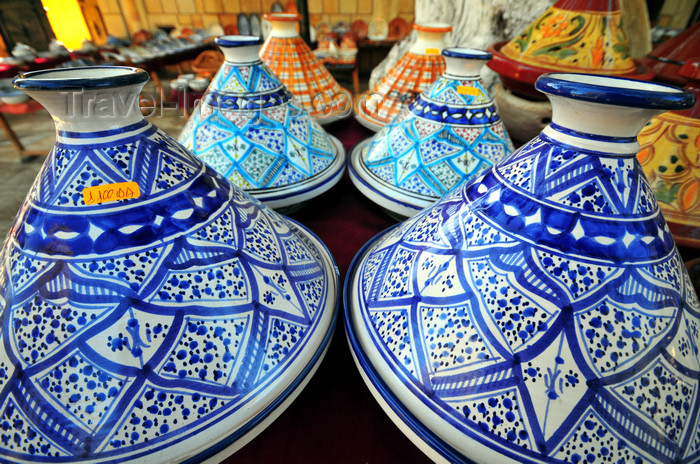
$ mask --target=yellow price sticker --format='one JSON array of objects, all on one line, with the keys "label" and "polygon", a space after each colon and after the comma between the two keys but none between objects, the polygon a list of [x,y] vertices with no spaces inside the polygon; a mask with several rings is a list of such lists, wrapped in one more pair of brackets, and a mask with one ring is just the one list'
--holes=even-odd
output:
[{"label": "yellow price sticker", "polygon": [[459,85],[456,90],[458,94],[463,94],[468,95],[475,96],[479,94],[479,90],[476,88],[471,86],[463,85]]},{"label": "yellow price sticker", "polygon": [[83,188],[83,198],[86,205],[109,202],[127,199],[132,199],[140,197],[141,193],[137,182],[123,182],[100,185]]},{"label": "yellow price sticker", "polygon": [[428,55],[438,55],[440,54],[440,50],[436,48],[429,48],[425,49],[425,54]]}]

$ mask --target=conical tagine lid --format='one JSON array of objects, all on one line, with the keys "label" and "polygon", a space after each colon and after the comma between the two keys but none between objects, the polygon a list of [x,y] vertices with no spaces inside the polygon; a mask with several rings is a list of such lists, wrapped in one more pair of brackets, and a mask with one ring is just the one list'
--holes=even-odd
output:
[{"label": "conical tagine lid", "polygon": [[301,226],[282,217],[230,184],[141,116],[137,99],[148,74],[132,68],[99,67],[41,71],[23,75],[14,83],[46,107],[57,122],[57,140],[24,203],[0,253],[0,308],[2,319],[0,351],[0,412],[3,422],[0,456],[6,462],[172,463],[222,459],[253,437],[279,413],[308,379],[323,356],[333,328],[338,286],[334,262],[321,242]]},{"label": "conical tagine lid", "polygon": [[553,105],[553,122],[537,137],[475,179],[459,187],[422,213],[377,237],[359,252],[349,271],[345,289],[346,326],[353,353],[369,387],[398,425],[434,460],[454,463],[697,462],[700,457],[700,359],[699,350],[700,303],[636,157],[636,136],[646,120],[664,110],[688,108],[694,100],[691,92],[663,85],[594,75],[557,74],[541,76],[536,87],[549,95]]},{"label": "conical tagine lid", "polygon": [[362,124],[371,130],[378,131],[396,118],[401,111],[405,107],[419,94],[426,90],[445,71],[445,61],[441,54],[445,44],[445,35],[453,29],[449,24],[437,23],[414,24],[413,28],[417,31],[417,38],[411,47],[391,69],[371,90],[359,95],[354,104],[355,117]]},{"label": "conical tagine lid", "polygon": [[300,36],[297,31],[298,22],[301,18],[300,14],[282,13],[267,13],[262,16],[270,22],[272,29],[260,52],[260,56],[265,63],[301,103],[306,111],[322,124],[327,124],[348,116],[352,110],[352,94],[340,86],[335,79]]},{"label": "conical tagine lid", "polygon": [[518,36],[507,42],[497,43],[488,49],[494,53],[494,58],[488,66],[498,73],[506,86],[512,90],[527,96],[542,98],[532,86],[539,75],[548,72],[576,72],[633,77],[639,79],[650,79],[654,76],[644,67],[635,62],[630,55],[628,39],[622,27],[622,21],[638,20],[638,18],[624,18],[618,0],[559,0]]},{"label": "conical tagine lid", "polygon": [[689,110],[667,112],[652,119],[640,133],[638,138],[640,145],[638,157],[676,241],[680,245],[700,248],[700,102],[700,58],[686,61],[679,73],[679,78],[688,81],[687,89],[696,94],[696,104]]},{"label": "conical tagine lid", "polygon": [[481,50],[457,48],[449,48],[442,52],[447,63],[446,72],[417,98],[388,126],[371,138],[360,143],[353,150],[350,157],[350,177],[360,191],[382,207],[399,216],[411,216],[433,203],[459,183],[474,176],[509,154],[514,149],[493,101],[486,91],[480,77],[481,68],[491,58],[491,54]]},{"label": "conical tagine lid", "polygon": [[345,152],[341,143],[328,133],[308,114],[280,81],[260,59],[258,53],[262,40],[256,37],[238,36],[224,36],[216,39],[226,58],[179,138],[181,143],[235,185],[243,189],[270,207],[289,209],[323,193],[338,182],[344,170]]}]

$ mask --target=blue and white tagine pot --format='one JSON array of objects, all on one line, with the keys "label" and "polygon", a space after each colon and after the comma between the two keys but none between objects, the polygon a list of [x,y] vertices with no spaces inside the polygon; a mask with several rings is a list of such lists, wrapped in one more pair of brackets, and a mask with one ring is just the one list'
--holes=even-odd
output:
[{"label": "blue and white tagine pot", "polygon": [[392,122],[371,138],[356,145],[351,152],[349,167],[351,180],[363,194],[395,216],[410,217],[436,201],[454,187],[478,174],[513,151],[513,146],[493,101],[486,91],[480,76],[481,69],[491,57],[490,53],[478,49],[451,48],[441,51],[446,63],[446,70],[438,79],[398,114]]},{"label": "blue and white tagine pot", "polygon": [[476,178],[453,190],[429,209],[375,238],[360,251],[349,271],[345,288],[346,326],[352,352],[369,388],[392,419],[423,451],[436,461],[488,463],[692,463],[700,461],[700,356],[700,304],[671,235],[637,159],[637,134],[648,119],[664,110],[689,108],[695,100],[691,92],[668,86],[618,78],[575,74],[541,75],[535,86],[553,101],[553,122],[536,138]]},{"label": "blue and white tagine pot", "polygon": [[215,39],[226,59],[179,137],[179,141],[233,184],[243,189],[270,207],[288,211],[328,190],[341,179],[345,166],[345,152],[341,143],[326,132],[303,108],[282,83],[262,61],[259,56],[262,39],[248,36],[225,36]]},{"label": "blue and white tagine pot", "polygon": [[137,100],[148,74],[135,68],[97,67],[31,72],[18,77],[14,84],[44,105],[56,121],[57,139],[22,207],[0,253],[0,462],[20,463],[195,463],[209,458],[216,463],[238,449],[279,415],[310,378],[325,353],[334,325],[338,293],[337,271],[325,245],[301,226],[278,215],[224,179],[142,117]]}]

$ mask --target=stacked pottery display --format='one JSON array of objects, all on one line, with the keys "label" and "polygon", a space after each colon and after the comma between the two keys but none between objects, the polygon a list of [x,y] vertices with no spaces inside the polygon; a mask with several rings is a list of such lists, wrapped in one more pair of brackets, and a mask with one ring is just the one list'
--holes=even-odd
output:
[{"label": "stacked pottery display", "polygon": [[414,24],[413,28],[417,31],[417,39],[406,54],[400,59],[387,75],[382,78],[372,89],[355,98],[354,111],[356,119],[367,128],[377,131],[388,124],[419,94],[426,90],[445,70],[445,62],[440,53],[445,46],[445,35],[453,29],[450,25],[439,23],[429,23],[425,24]]},{"label": "stacked pottery display", "polygon": [[630,57],[628,40],[622,27],[622,22],[632,18],[624,18],[618,0],[559,0],[518,36],[509,41],[497,43],[489,48],[495,58],[487,65],[498,73],[503,85],[497,85],[494,91],[494,97],[502,113],[507,128],[515,139],[525,141],[535,136],[550,121],[551,107],[534,87],[535,80],[542,74],[548,72],[577,72],[630,77],[638,79],[650,79],[652,74]]},{"label": "stacked pottery display", "polygon": [[338,85],[335,79],[299,35],[297,28],[301,16],[297,14],[281,13],[266,13],[263,18],[271,23],[272,29],[260,52],[260,56],[265,63],[301,103],[306,111],[323,125],[348,116],[352,110],[352,94]]},{"label": "stacked pottery display", "polygon": [[[700,248],[700,103],[696,102],[695,106],[688,110],[681,110],[664,113],[652,119],[641,132],[638,138],[640,145],[638,157],[675,239],[679,245]],[[688,80],[686,89],[695,93],[696,97],[700,97],[700,59],[689,60],[680,68],[679,77]]]},{"label": "stacked pottery display", "polygon": [[341,178],[345,165],[345,151],[339,141],[328,133],[307,113],[299,102],[260,59],[258,54],[263,40],[256,37],[238,36],[222,36],[215,41],[224,53],[226,61],[219,70],[201,101],[179,137],[181,143],[232,183],[271,207],[288,211],[301,206],[308,200],[328,190]]},{"label": "stacked pottery display", "polygon": [[553,120],[540,135],[478,177],[453,190],[433,206],[373,239],[358,253],[348,273],[345,288],[345,320],[351,349],[366,383],[390,417],[432,460],[456,463],[697,462],[700,457],[700,366],[699,345],[700,304],[667,226],[637,160],[637,134],[649,118],[665,110],[690,108],[695,98],[691,92],[664,85],[610,77],[576,74],[553,74],[540,77],[535,86],[552,100]]},{"label": "stacked pottery display", "polygon": [[351,180],[363,194],[395,216],[409,217],[433,203],[458,184],[473,177],[511,152],[513,147],[493,101],[485,90],[480,75],[481,68],[491,57],[490,53],[477,49],[451,48],[441,52],[446,62],[446,72],[405,108],[394,121],[371,138],[356,145],[351,153],[349,166]]},{"label": "stacked pottery display", "polygon": [[219,462],[257,434],[281,413],[312,375],[326,351],[334,326],[339,278],[332,258],[322,243],[302,226],[282,217],[225,180],[164,133],[143,118],[138,105],[140,91],[149,76],[141,69],[102,66],[31,72],[19,77],[14,83],[46,107],[56,123],[57,140],[24,202],[0,254],[0,410],[3,420],[0,461],[16,463],[62,462],[137,463]]}]

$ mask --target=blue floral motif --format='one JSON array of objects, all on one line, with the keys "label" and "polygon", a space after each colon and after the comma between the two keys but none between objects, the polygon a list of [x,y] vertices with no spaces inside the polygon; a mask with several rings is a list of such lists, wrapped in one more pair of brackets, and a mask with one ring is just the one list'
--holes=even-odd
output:
[{"label": "blue floral motif", "polygon": [[[248,417],[248,424],[233,415],[247,408],[257,411],[256,396],[276,384],[287,385],[280,392],[287,396],[309,367],[289,369],[309,354],[313,365],[328,340],[333,318],[337,276],[322,244],[301,228],[234,187],[145,120],[126,129],[76,136],[61,132],[0,253],[0,460],[15,462],[120,462],[156,454],[180,443],[206,458],[211,446],[229,445],[256,425],[266,415]],[[140,198],[93,205],[84,205],[81,192],[85,187],[127,181],[139,184]],[[229,425],[222,437],[208,434],[208,428],[220,423]]]},{"label": "blue floral motif", "polygon": [[[700,304],[650,188],[633,153],[619,156],[583,153],[542,135],[470,182],[450,192],[435,205],[375,239],[357,257],[346,286],[346,320],[351,343],[360,363],[392,408],[432,446],[452,462],[471,462],[470,457],[435,435],[414,413],[413,402],[399,399],[384,386],[376,360],[378,356],[404,386],[399,388],[465,437],[463,441],[520,462],[541,463],[592,462],[697,462],[700,457],[700,357],[697,344],[700,327]],[[358,332],[370,341],[359,342]]]}]

